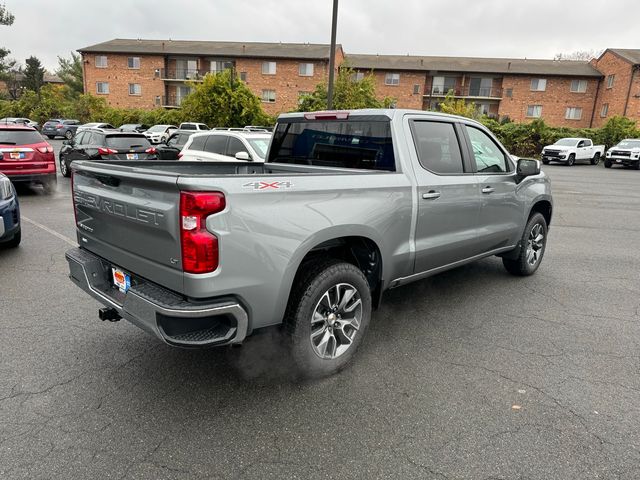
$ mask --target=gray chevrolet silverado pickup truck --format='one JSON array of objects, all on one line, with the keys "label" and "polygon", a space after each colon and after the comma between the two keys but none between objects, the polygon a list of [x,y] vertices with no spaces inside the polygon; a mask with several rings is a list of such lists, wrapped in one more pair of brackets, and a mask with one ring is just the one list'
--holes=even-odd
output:
[{"label": "gray chevrolet silverado pickup truck", "polygon": [[240,162],[74,162],[73,195],[79,247],[66,252],[72,281],[105,306],[98,311],[101,319],[114,321],[124,318],[172,346],[203,347],[240,343],[257,329],[280,324],[301,373],[313,376],[326,375],[341,369],[355,353],[365,334],[372,314],[384,291],[485,257],[499,254],[509,273],[526,276],[535,272],[543,258],[552,211],[550,183],[537,160],[513,158],[485,127],[469,119],[428,112],[404,110],[363,110],[339,112],[281,114],[264,164]]}]

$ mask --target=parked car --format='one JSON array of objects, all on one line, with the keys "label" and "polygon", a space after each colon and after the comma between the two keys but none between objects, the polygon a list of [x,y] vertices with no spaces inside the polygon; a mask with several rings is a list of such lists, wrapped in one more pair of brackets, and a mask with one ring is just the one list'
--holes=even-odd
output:
[{"label": "parked car", "polygon": [[77,120],[73,119],[51,119],[44,123],[42,130],[42,134],[46,136],[50,139],[53,139],[61,136],[70,139],[72,139],[81,123]]},{"label": "parked car", "polygon": [[100,122],[90,122],[92,123],[87,123],[83,124],[78,127],[76,132],[89,129],[115,130],[117,129],[112,125],[108,123]]},{"label": "parked car", "polygon": [[640,169],[640,139],[624,139],[616,145],[608,150],[605,157],[604,166],[609,169],[613,164],[633,167],[635,169]]},{"label": "parked car", "polygon": [[593,145],[592,139],[584,138],[564,138],[557,141],[552,145],[544,147],[542,151],[542,160],[545,165],[552,161],[565,163],[566,165],[571,166],[578,160],[582,161],[587,160],[593,165],[597,165],[604,154],[605,145]]},{"label": "parked car", "polygon": [[179,129],[182,130],[187,130],[206,131],[211,129],[207,126],[207,125],[203,123],[188,122],[184,122],[179,125]]},{"label": "parked car", "polygon": [[0,124],[0,171],[10,178],[13,183],[20,182],[41,184],[47,194],[54,190],[57,183],[54,152],[53,147],[47,143],[38,131],[31,127],[15,124]]},{"label": "parked car", "polygon": [[245,161],[264,162],[272,134],[261,132],[222,130],[213,130],[206,132],[194,133],[182,150],[180,159],[187,161]]},{"label": "parked car", "polygon": [[[484,125],[469,119],[430,112],[390,109],[280,115],[266,163],[203,163],[165,162],[143,170],[144,161],[122,164],[82,162],[75,167],[73,194],[79,247],[66,252],[72,281],[104,306],[98,315],[104,320],[126,319],[172,346],[203,347],[239,343],[260,328],[283,324],[295,365],[309,376],[329,375],[345,366],[358,347],[384,291],[489,256],[500,255],[507,271],[516,275],[533,275],[543,260],[553,208],[550,184],[537,159],[514,159]],[[485,145],[479,160],[467,144],[471,141]],[[485,175],[477,167],[495,165]],[[499,282],[485,289],[499,291]],[[105,206],[118,204],[118,212]]]},{"label": "parked car", "polygon": [[149,126],[144,124],[122,124],[118,129],[119,131],[124,132],[133,132],[142,133],[147,130],[148,130]]},{"label": "parked car", "polygon": [[157,145],[156,150],[158,159],[163,160],[178,160],[180,157],[180,153],[191,136],[195,132],[191,131],[182,131],[178,130],[173,132],[166,143]]},{"label": "parked car", "polygon": [[144,135],[148,138],[150,142],[154,144],[165,143],[173,132],[179,128],[173,125],[154,125],[144,132]]},{"label": "parked car", "polygon": [[18,199],[14,188],[8,177],[0,172],[0,248],[6,247],[11,248],[16,247],[20,244],[21,240],[20,212]]},{"label": "parked car", "polygon": [[82,130],[71,140],[64,141],[59,156],[60,171],[63,176],[71,177],[71,163],[78,160],[156,160],[156,150],[143,134],[101,130],[101,129]]},{"label": "parked car", "polygon": [[19,124],[31,127],[39,130],[40,126],[39,123],[24,117],[7,117],[0,119],[0,123],[10,123]]}]

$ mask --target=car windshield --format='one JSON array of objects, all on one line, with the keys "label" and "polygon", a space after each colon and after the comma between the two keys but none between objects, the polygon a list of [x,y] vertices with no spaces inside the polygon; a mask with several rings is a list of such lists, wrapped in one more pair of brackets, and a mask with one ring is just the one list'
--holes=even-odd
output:
[{"label": "car windshield", "polygon": [[622,140],[616,147],[628,149],[640,148],[640,140]]},{"label": "car windshield", "polygon": [[151,146],[148,140],[143,136],[139,136],[118,135],[114,136],[106,136],[106,146],[111,148],[118,149],[125,149],[148,148]]},{"label": "car windshield", "polygon": [[0,129],[0,145],[28,145],[32,144],[43,143],[44,141],[40,134],[38,132],[30,130],[22,130]]},{"label": "car windshield", "polygon": [[156,125],[148,129],[148,132],[163,132],[167,127],[164,125]]},{"label": "car windshield", "polygon": [[255,151],[261,159],[265,159],[270,140],[270,138],[249,138],[248,141],[251,146]]},{"label": "car windshield", "polygon": [[556,144],[553,145],[564,146],[576,146],[578,142],[578,140],[576,139],[561,139],[554,143]]}]

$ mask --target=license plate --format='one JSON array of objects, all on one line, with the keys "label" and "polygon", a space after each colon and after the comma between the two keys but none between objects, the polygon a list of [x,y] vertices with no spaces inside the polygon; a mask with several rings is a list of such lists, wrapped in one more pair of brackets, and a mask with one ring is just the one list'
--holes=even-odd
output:
[{"label": "license plate", "polygon": [[618,163],[622,163],[622,160],[620,159],[616,159],[617,164]]},{"label": "license plate", "polygon": [[130,287],[130,276],[118,268],[112,267],[112,276],[114,285],[122,292],[125,294]]},{"label": "license plate", "polygon": [[23,152],[10,152],[10,154],[9,158],[12,159],[24,159],[25,157],[25,153]]},{"label": "license plate", "polygon": [[132,153],[134,154],[128,153],[130,154],[126,154],[126,155],[127,160],[137,160],[138,158],[138,154],[136,153]]}]

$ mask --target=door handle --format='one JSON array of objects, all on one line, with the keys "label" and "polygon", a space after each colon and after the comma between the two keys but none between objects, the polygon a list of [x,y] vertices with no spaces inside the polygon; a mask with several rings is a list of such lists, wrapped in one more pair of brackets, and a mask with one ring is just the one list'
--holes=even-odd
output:
[{"label": "door handle", "polygon": [[482,189],[482,191],[483,194],[489,194],[493,192],[494,192],[494,188],[489,186],[486,187]]},{"label": "door handle", "polygon": [[429,192],[422,194],[422,198],[425,199],[436,199],[440,197],[441,193],[434,190],[430,190]]}]

